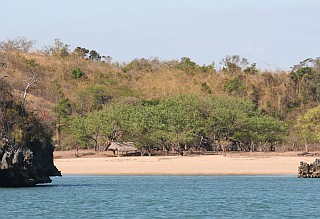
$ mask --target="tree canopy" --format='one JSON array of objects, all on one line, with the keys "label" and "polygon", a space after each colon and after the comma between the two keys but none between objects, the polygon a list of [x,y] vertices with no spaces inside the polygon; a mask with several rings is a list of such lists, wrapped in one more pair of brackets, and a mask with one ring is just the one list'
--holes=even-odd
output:
[{"label": "tree canopy", "polygon": [[242,101],[236,98],[226,97],[219,97],[211,95],[203,97],[196,94],[188,94],[163,99],[156,101],[143,101],[137,104],[112,104],[99,111],[92,112],[84,116],[76,116],[70,119],[68,128],[79,144],[83,146],[89,145],[92,140],[97,144],[99,137],[104,141],[109,140],[115,140],[110,138],[114,133],[118,133],[117,140],[128,141],[133,141],[141,147],[167,147],[168,150],[175,150],[192,148],[196,148],[201,144],[201,140],[205,138],[209,139],[213,144],[225,140],[247,144],[249,143],[258,145],[279,143],[285,139],[287,128],[286,124],[278,120],[263,114],[258,110],[250,102]]}]

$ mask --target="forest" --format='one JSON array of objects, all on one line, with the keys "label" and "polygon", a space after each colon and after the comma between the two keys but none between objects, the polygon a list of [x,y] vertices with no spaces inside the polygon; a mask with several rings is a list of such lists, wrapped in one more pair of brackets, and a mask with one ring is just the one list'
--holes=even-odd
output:
[{"label": "forest", "polygon": [[157,58],[137,58],[128,63],[120,63],[112,60],[112,57],[102,55],[97,51],[79,46],[73,50],[59,39],[55,39],[52,45],[45,47],[41,50],[34,50],[35,41],[23,37],[0,42],[0,82],[4,82],[14,97],[40,120],[46,133],[51,133],[56,150],[69,150],[75,148],[106,150],[111,142],[133,142],[139,150],[151,153],[156,151],[167,154],[172,153],[186,153],[192,151],[282,151],[298,150],[317,151],[320,139],[320,57],[308,58],[292,66],[291,71],[259,69],[256,64],[238,55],[228,55],[219,62],[219,68],[215,63],[201,66],[187,57],[183,57],[179,60],[161,60]]}]

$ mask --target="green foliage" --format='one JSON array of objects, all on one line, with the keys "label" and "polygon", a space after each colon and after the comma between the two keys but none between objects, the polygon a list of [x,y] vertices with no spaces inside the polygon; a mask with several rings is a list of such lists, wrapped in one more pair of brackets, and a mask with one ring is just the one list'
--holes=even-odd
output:
[{"label": "green foliage", "polygon": [[191,60],[190,58],[186,57],[182,57],[180,62],[176,65],[176,68],[190,74],[194,74],[198,72],[207,73],[212,73],[215,71],[214,66],[214,64],[208,65],[199,66],[198,64],[192,61]]},{"label": "green foliage", "polygon": [[[99,61],[99,55],[96,51],[78,47],[70,54],[69,46],[56,39],[54,45],[47,50],[49,57],[36,53],[23,54],[23,50],[9,49],[0,50],[0,80],[10,83],[16,94],[21,93],[29,80],[29,71],[33,72],[40,80],[30,89],[26,104],[28,108],[35,109],[40,116],[51,122],[59,116],[67,119],[80,114],[79,120],[86,118],[96,111],[101,111],[108,115],[111,128],[100,128],[104,131],[98,133],[100,141],[103,135],[110,135],[114,132],[123,133],[117,138],[137,141],[141,146],[148,145],[158,145],[169,147],[180,144],[197,145],[202,137],[206,137],[212,140],[230,142],[234,141],[249,142],[270,142],[283,137],[283,129],[264,115],[256,116],[249,112],[262,111],[268,115],[295,123],[296,117],[300,112],[320,104],[320,59],[307,59],[294,66],[291,72],[278,71],[268,72],[259,71],[255,63],[249,64],[247,60],[238,56],[228,56],[221,61],[222,67],[218,70],[214,70],[214,65],[200,66],[188,57],[184,57],[180,60],[159,61],[159,59],[135,59],[126,65],[111,61],[107,64],[92,62]],[[189,112],[177,112],[175,108],[180,109],[187,107],[176,99],[178,94],[195,93],[203,96],[197,97],[200,103],[195,103],[187,98],[185,99],[198,107],[194,112],[200,114],[201,127],[195,131],[191,129],[178,129],[176,125],[180,122],[188,127],[182,118],[190,118]],[[235,96],[253,102],[255,106],[248,111],[242,112],[242,105],[237,105],[235,100],[227,100],[235,105],[231,107],[222,101],[205,99],[213,93],[222,96]],[[280,130],[281,136],[274,139],[265,136],[258,131],[267,132],[268,125]],[[19,118],[19,107],[12,107],[3,114],[11,119]],[[88,130],[89,136],[86,145],[94,144],[94,133]],[[116,115],[121,115],[130,122],[124,123],[118,119]],[[58,101],[57,105],[52,114],[52,104]],[[175,104],[164,106],[165,100]],[[110,115],[104,111],[111,105],[110,111]],[[292,135],[298,135],[291,125]],[[63,134],[68,135],[63,126]],[[210,123],[204,125],[207,118]],[[313,137],[309,137],[310,141],[315,141]],[[13,104],[8,100],[5,104]],[[243,132],[237,127],[243,127]],[[18,130],[15,135],[20,136]],[[69,103],[63,102],[68,99]],[[215,107],[220,104],[221,108]],[[207,109],[209,104],[211,109]]]},{"label": "green foliage", "polygon": [[54,46],[50,46],[46,48],[46,52],[51,55],[60,58],[65,58],[69,56],[69,49],[70,45],[66,44],[65,44],[58,38],[56,39],[54,39]]},{"label": "green foliage", "polygon": [[304,76],[311,73],[312,72],[312,68],[310,67],[303,67],[296,70],[297,71],[293,71],[289,74],[291,78],[291,79],[295,81],[300,79]]},{"label": "green foliage", "polygon": [[320,106],[308,110],[305,114],[298,117],[296,127],[298,130],[299,135],[301,139],[305,142],[312,143],[316,142],[319,143],[320,141]]},{"label": "green foliage", "polygon": [[84,74],[81,70],[80,68],[75,68],[77,69],[74,69],[71,73],[73,79],[78,79],[82,77],[83,75],[84,77]]},{"label": "green foliage", "polygon": [[16,143],[20,145],[23,143],[23,130],[19,127],[14,127],[11,133],[10,132],[10,137],[11,139],[15,139]]},{"label": "green foliage", "polygon": [[66,117],[71,115],[72,113],[72,105],[70,101],[68,101],[70,100],[65,98],[60,100],[59,100],[57,104],[54,106],[53,110],[57,116],[64,118],[66,118]]},{"label": "green foliage", "polygon": [[73,143],[71,144],[78,145],[81,147],[85,147],[89,144],[88,137],[88,131],[86,130],[85,121],[86,123],[85,119],[78,116],[79,117],[72,117],[68,119],[67,125],[66,127],[71,134]]},{"label": "green foliage", "polygon": [[251,66],[247,67],[243,70],[245,72],[243,73],[250,74],[255,74],[259,71],[258,70],[256,66],[256,63],[252,63]]},{"label": "green foliage", "polygon": [[300,88],[299,89],[300,95],[299,97],[305,101],[314,101],[318,103],[319,105],[320,101],[320,70],[316,71],[311,69],[309,70],[305,70],[304,76],[300,82],[299,80],[300,85],[299,83]]},{"label": "green foliage", "polygon": [[224,85],[224,89],[230,94],[241,94],[244,90],[245,92],[245,86],[241,77],[238,76],[230,79],[226,81]]},{"label": "green foliage", "polygon": [[93,50],[91,50],[89,54],[89,60],[96,61],[101,61],[101,57],[99,53],[97,51]]},{"label": "green foliage", "polygon": [[310,59],[306,59],[298,64],[299,65],[295,65],[289,75],[289,78],[293,81],[295,88],[297,96],[300,98],[301,96],[304,84],[309,84],[305,82],[308,80],[307,77],[312,75],[312,72],[313,70],[311,66],[313,65],[314,60]]},{"label": "green foliage", "polygon": [[202,82],[201,85],[202,91],[205,93],[211,94],[212,92],[210,88],[207,84],[206,82]]},{"label": "green foliage", "polygon": [[184,71],[188,73],[190,73],[194,72],[197,68],[198,67],[199,67],[195,62],[191,61],[191,59],[187,57],[182,57],[180,62],[177,66],[177,68]]},{"label": "green foliage", "polygon": [[43,124],[41,124],[37,118],[31,113],[29,113],[25,110],[24,106],[16,102],[11,94],[11,90],[4,82],[0,82],[0,116],[1,120],[0,125],[0,136],[8,139],[14,142],[16,146],[25,146],[31,149],[34,153],[45,148],[53,150],[53,146],[51,142],[51,130]]},{"label": "green foliage", "polygon": [[262,115],[258,113],[258,114],[250,118],[245,121],[245,125],[234,134],[233,139],[240,142],[252,143],[271,143],[269,144],[283,142],[286,138],[287,135],[288,125],[278,120],[271,117]]},{"label": "green foliage", "polygon": [[151,63],[152,59],[151,61],[143,58],[141,59],[135,59],[125,66],[123,69],[124,72],[136,71],[140,71],[151,72],[153,71]]},{"label": "green foliage", "polygon": [[80,113],[89,112],[96,110],[102,109],[103,105],[105,104],[113,98],[107,94],[106,89],[104,86],[98,85],[90,85],[85,87],[84,87],[76,91],[77,97],[77,102],[76,102],[79,107]]},{"label": "green foliage", "polygon": [[236,130],[241,129],[245,122],[248,117],[254,112],[253,107],[250,103],[241,101],[241,100],[235,98],[223,97],[207,96],[204,107],[204,113],[207,123],[205,132],[215,140],[223,140],[223,139],[227,140],[233,135]]},{"label": "green foliage", "polygon": [[195,62],[191,61],[191,59],[187,57],[182,57],[180,63],[181,67],[191,68],[195,68],[197,65]]},{"label": "green foliage", "polygon": [[76,47],[72,53],[72,55],[76,58],[86,58],[89,52],[89,50],[81,47]]},{"label": "green foliage", "polygon": [[207,73],[211,73],[215,72],[215,68],[214,63],[209,65],[204,65],[200,67],[202,72]]},{"label": "green foliage", "polygon": [[38,66],[38,64],[35,59],[26,59],[25,62],[26,64],[32,66],[30,67],[34,67]]},{"label": "green foliage", "polygon": [[117,140],[130,141],[134,141],[139,147],[165,147],[169,150],[177,149],[183,145],[186,147],[196,147],[203,137],[207,137],[213,141],[224,141],[229,140],[241,142],[248,144],[253,142],[257,144],[262,141],[265,143],[273,143],[282,141],[285,137],[287,129],[286,125],[278,120],[262,115],[251,103],[242,101],[236,98],[218,97],[210,95],[205,97],[191,94],[167,98],[155,101],[145,101],[133,104],[113,104],[106,106],[103,110],[90,113],[86,116],[81,117],[77,117],[70,121],[69,127],[79,144],[87,145],[93,140],[96,144],[99,138],[114,136],[114,133],[118,133]]}]

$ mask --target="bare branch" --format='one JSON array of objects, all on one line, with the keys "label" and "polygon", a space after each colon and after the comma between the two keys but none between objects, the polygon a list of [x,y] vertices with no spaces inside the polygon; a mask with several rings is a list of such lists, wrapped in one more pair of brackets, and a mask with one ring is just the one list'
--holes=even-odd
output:
[{"label": "bare branch", "polygon": [[36,75],[31,71],[29,72],[32,74],[32,78],[28,81],[26,86],[24,92],[21,103],[22,103],[23,106],[24,104],[26,99],[27,93],[30,87],[37,82]]},{"label": "bare branch", "polygon": [[5,41],[0,42],[0,49],[1,49],[5,51],[19,51],[24,52],[26,53],[30,51],[30,50],[34,45],[36,41],[32,40],[27,40],[27,39],[23,37],[19,37],[15,39],[9,39]]},{"label": "bare branch", "polygon": [[6,74],[1,76],[0,77],[0,82],[4,77],[8,77],[10,75]]}]

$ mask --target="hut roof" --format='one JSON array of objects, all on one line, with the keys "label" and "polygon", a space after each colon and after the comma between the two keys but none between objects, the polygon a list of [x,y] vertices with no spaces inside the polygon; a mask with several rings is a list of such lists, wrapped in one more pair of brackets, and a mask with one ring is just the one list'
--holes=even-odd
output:
[{"label": "hut roof", "polygon": [[133,142],[111,142],[111,144],[108,149],[109,150],[117,150],[123,152],[131,152],[139,150],[135,147]]}]

